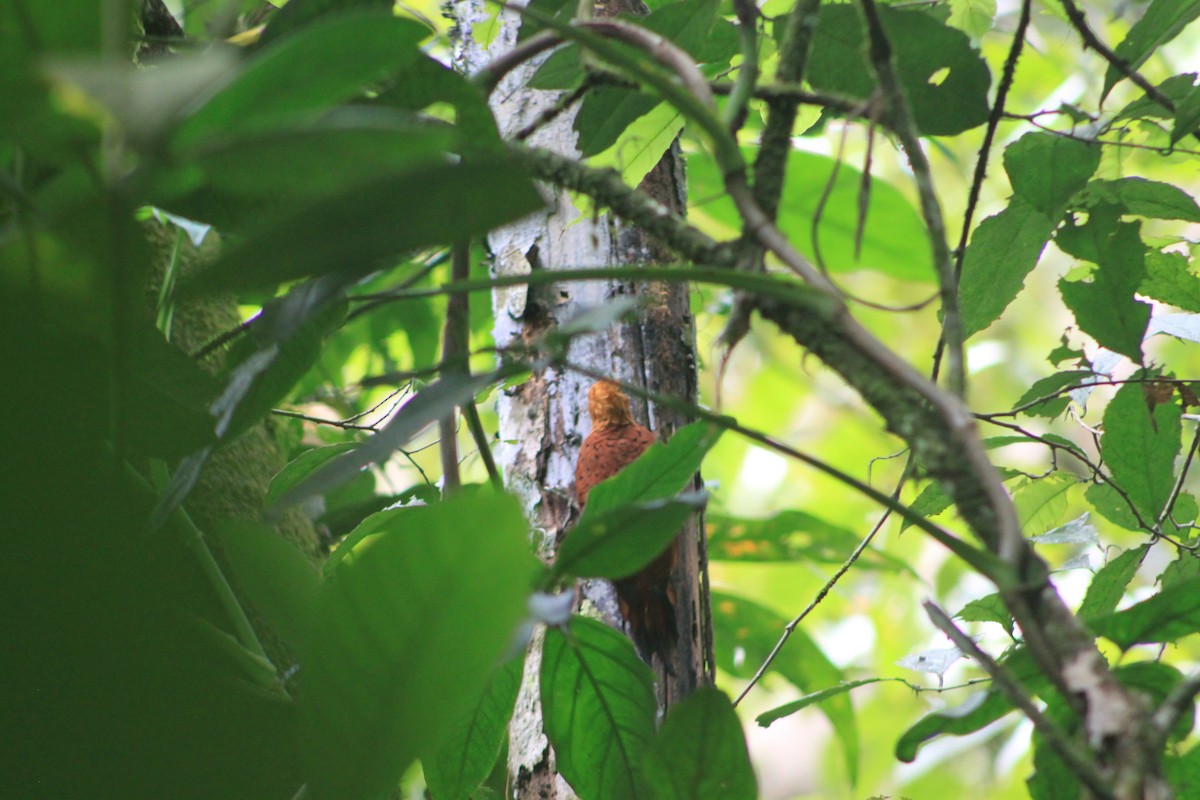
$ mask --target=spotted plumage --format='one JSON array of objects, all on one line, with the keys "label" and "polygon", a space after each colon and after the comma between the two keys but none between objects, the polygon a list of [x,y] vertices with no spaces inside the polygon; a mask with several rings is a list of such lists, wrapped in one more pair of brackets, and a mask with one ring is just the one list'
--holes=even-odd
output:
[{"label": "spotted plumage", "polygon": [[[593,428],[582,444],[576,470],[576,492],[581,508],[585,505],[592,489],[603,480],[616,474],[635,460],[655,441],[654,434],[633,419],[628,398],[614,382],[604,380],[594,383],[589,392],[589,412]],[[670,582],[670,574],[678,558],[678,543],[673,539],[666,550],[638,573],[614,582],[622,614],[627,621],[631,637],[644,659],[650,661],[651,654],[658,655],[661,662],[669,667],[670,652],[677,638],[675,615],[675,595]]]}]

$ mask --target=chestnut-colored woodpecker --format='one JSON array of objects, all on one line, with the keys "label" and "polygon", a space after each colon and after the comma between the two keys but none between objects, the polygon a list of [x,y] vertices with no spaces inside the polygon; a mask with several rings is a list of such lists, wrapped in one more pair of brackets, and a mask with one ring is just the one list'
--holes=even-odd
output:
[{"label": "chestnut-colored woodpecker", "polygon": [[[576,469],[576,494],[581,508],[585,507],[590,491],[600,482],[616,474],[635,460],[655,441],[654,434],[633,419],[628,398],[613,381],[601,380],[593,384],[588,393],[588,408],[593,428],[581,446]],[[674,538],[667,548],[639,572],[613,581],[622,614],[628,624],[630,636],[643,659],[649,662],[652,654],[657,655],[663,665],[669,669],[671,651],[677,639],[675,612],[675,594],[670,582],[670,574],[678,559],[678,541]]]}]

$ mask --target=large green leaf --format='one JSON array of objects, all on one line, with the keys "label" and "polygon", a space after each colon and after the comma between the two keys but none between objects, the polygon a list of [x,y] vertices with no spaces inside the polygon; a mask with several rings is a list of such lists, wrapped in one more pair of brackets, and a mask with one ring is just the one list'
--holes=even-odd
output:
[{"label": "large green leaf", "polygon": [[[849,164],[840,164],[828,156],[793,150],[788,157],[788,169],[778,216],[779,226],[800,251],[814,257],[813,222],[822,194],[832,178],[833,186],[821,213],[817,236],[822,263],[830,272],[848,272],[861,269],[873,269],[903,280],[933,281],[935,277],[929,243],[921,217],[901,192],[889,184],[874,178],[869,181],[869,202],[859,250],[856,242],[859,225],[858,203],[863,179],[862,173]],[[731,235],[740,231],[740,219],[732,203],[725,194],[722,175],[713,160],[706,156],[693,156],[688,161],[689,195],[695,210],[713,217],[725,225]],[[747,161],[753,161],[753,152],[746,151]]]},{"label": "large green leaf", "polygon": [[494,671],[478,704],[456,722],[450,735],[441,747],[422,755],[422,768],[431,796],[437,800],[468,800],[488,776],[501,752],[521,683],[524,657],[516,657]]},{"label": "large green leaf", "polygon": [[1067,493],[1075,486],[1079,485],[1078,479],[1072,474],[1060,471],[1033,479],[1024,479],[1012,489],[1013,502],[1021,529],[1026,536],[1038,535],[1050,529],[1060,522],[1067,509]]},{"label": "large green leaf", "polygon": [[1027,133],[1006,148],[1003,156],[1005,171],[1009,176],[1014,193],[1051,219],[1057,219],[1068,200],[1078,191],[1084,188],[1100,163],[1101,148],[1097,145],[1043,133]]},{"label": "large green leaf", "polygon": [[434,244],[447,244],[488,230],[540,207],[543,201],[522,169],[506,160],[491,156],[462,163],[427,166],[358,184],[322,198],[298,210],[258,225],[214,264],[184,285],[191,291],[257,289],[305,277],[329,274],[356,276],[369,273],[409,249]]},{"label": "large green leaf", "polygon": [[1055,221],[1017,195],[1004,210],[984,220],[973,232],[965,255],[960,285],[960,308],[965,336],[968,337],[989,327],[1024,287],[1024,280],[1036,265],[1056,225]]},{"label": "large green leaf", "polygon": [[1146,401],[1142,384],[1131,383],[1122,386],[1105,411],[1101,453],[1115,483],[1120,486],[1145,520],[1152,524],[1163,510],[1175,484],[1174,461],[1180,449],[1181,424],[1179,407],[1172,403],[1157,404],[1152,410]]},{"label": "large green leaf", "polygon": [[555,627],[546,631],[540,678],[544,731],[555,751],[559,771],[583,800],[637,800],[652,797],[642,772],[642,762],[654,736],[656,705],[651,670],[637,658],[631,643],[622,635],[597,621],[576,615],[565,632]]},{"label": "large green leaf", "polygon": [[612,145],[632,122],[654,109],[660,102],[659,97],[622,87],[600,87],[587,94],[574,121],[575,128],[578,133],[577,147],[583,157],[595,155]]},{"label": "large green leaf", "polygon": [[754,800],[758,797],[756,782],[741,725],[728,697],[716,688],[704,687],[671,708],[653,744],[646,765],[646,772],[655,787],[655,796],[661,800]]},{"label": "large green leaf", "polygon": [[393,3],[388,0],[297,0],[297,2],[288,2],[280,9],[272,14],[258,41],[260,46],[268,44],[285,35],[290,35],[326,17],[349,12],[368,10],[383,12],[392,10]]},{"label": "large green leaf", "polygon": [[239,75],[181,123],[172,141],[176,150],[186,150],[208,137],[292,123],[303,112],[314,112],[360,94],[369,83],[398,70],[420,57],[417,45],[430,31],[414,21],[397,18],[386,12],[341,15],[311,26],[268,47],[251,59]]},{"label": "large green leaf", "polygon": [[[920,11],[902,11],[881,5],[878,11],[891,43],[896,67],[918,128],[925,135],[954,135],[984,123],[988,115],[987,93],[990,83],[990,74],[986,64],[972,47],[967,36]],[[866,35],[857,9],[851,5],[823,5],[806,75],[815,88],[867,99],[875,88],[873,68],[867,58]]]},{"label": "large green leaf", "polygon": [[[739,678],[748,679],[767,658],[782,633],[787,621],[774,612],[749,600],[714,591],[712,595],[713,624],[716,635],[715,655],[718,667]],[[786,644],[772,663],[772,670],[805,693],[812,693],[842,684],[845,677],[802,628],[796,628]],[[848,694],[840,693],[819,704],[819,708],[831,724],[841,747],[850,781],[856,783],[858,770],[859,736],[853,707]]]},{"label": "large green leaf", "polygon": [[1091,232],[1097,255],[1099,267],[1092,282],[1060,280],[1059,289],[1065,303],[1072,311],[1081,329],[1093,337],[1099,344],[1140,363],[1143,357],[1141,344],[1150,320],[1151,304],[1136,299],[1134,295],[1145,276],[1145,246],[1140,237],[1140,223],[1118,223],[1112,233],[1094,216],[1085,229]]},{"label": "large green leaf", "polygon": [[[1124,39],[1115,49],[1115,55],[1133,69],[1139,68],[1159,47],[1175,38],[1186,26],[1200,16],[1200,5],[1192,0],[1153,0],[1146,12],[1134,25]],[[1118,81],[1124,78],[1124,73],[1111,63],[1106,71],[1102,99]]]},{"label": "large green leaf", "polygon": [[1188,258],[1183,253],[1150,251],[1146,256],[1146,276],[1138,290],[1140,294],[1191,312],[1200,312],[1200,278],[1190,270]]},{"label": "large green leaf", "polygon": [[1079,201],[1080,206],[1093,206],[1099,204],[1117,204],[1130,214],[1157,219],[1169,219],[1200,222],[1200,208],[1193,197],[1185,191],[1174,185],[1137,177],[1128,177],[1112,180],[1096,180],[1089,183]]},{"label": "large green leaf", "polygon": [[374,536],[357,541],[325,580],[319,596],[317,632],[310,647],[298,647],[301,666],[299,698],[303,722],[299,737],[313,797],[381,797],[396,786],[402,772],[423,748],[436,747],[483,693],[493,667],[510,644],[525,607],[527,588],[535,566],[526,541],[526,523],[515,499],[504,495],[471,492],[432,506],[408,509]]},{"label": "large green leaf", "polygon": [[1109,639],[1124,649],[1143,643],[1167,643],[1200,631],[1200,592],[1195,591],[1195,585],[1179,584],[1167,588],[1145,600],[1124,610],[1090,620],[1090,626],[1095,633]]}]

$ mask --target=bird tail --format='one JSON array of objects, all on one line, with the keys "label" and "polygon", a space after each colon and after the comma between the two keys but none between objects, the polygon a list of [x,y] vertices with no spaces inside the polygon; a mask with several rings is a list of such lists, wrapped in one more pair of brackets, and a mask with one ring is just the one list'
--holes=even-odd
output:
[{"label": "bird tail", "polygon": [[674,541],[672,546],[640,573],[614,582],[621,612],[628,624],[629,634],[641,658],[649,664],[656,655],[667,672],[673,674],[670,665],[678,636],[675,592],[670,580],[670,574],[677,558]]}]

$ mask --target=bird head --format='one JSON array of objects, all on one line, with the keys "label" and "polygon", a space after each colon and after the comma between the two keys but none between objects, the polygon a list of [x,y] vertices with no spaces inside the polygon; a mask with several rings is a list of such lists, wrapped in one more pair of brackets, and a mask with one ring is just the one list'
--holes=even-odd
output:
[{"label": "bird head", "polygon": [[617,384],[609,380],[599,380],[592,385],[588,394],[588,408],[593,428],[599,428],[635,424],[631,411],[629,399]]}]

